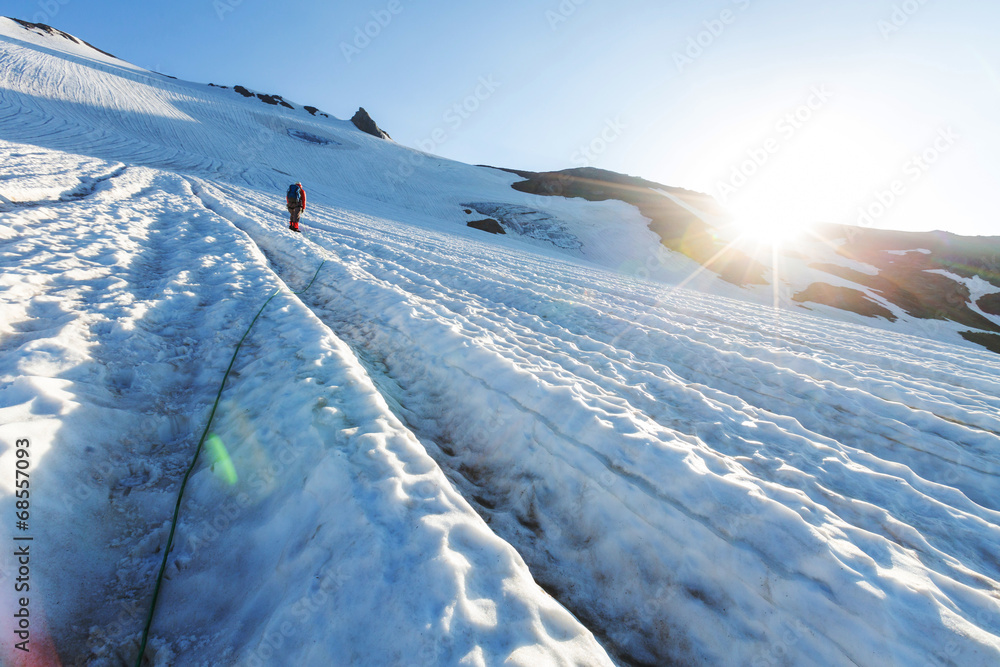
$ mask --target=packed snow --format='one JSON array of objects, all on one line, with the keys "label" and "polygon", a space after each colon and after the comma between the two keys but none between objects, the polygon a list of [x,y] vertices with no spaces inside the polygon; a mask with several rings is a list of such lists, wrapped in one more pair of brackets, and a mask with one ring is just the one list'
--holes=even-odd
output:
[{"label": "packed snow", "polygon": [[[985,350],[759,304],[759,299],[706,273],[676,289],[697,267],[678,254],[647,261],[657,240],[638,211],[627,204],[529,196],[510,189],[514,174],[450,162],[360,133],[352,125],[150,73],[74,43],[0,19],[0,477],[3,497],[0,646],[7,664],[29,664],[12,648],[14,440],[31,439],[32,649],[71,665],[133,664],[177,493],[236,344],[270,295],[278,291],[248,335],[224,389],[210,440],[187,490],[146,654],[152,665],[507,664],[995,665],[1000,661],[1000,357]],[[513,214],[532,233],[494,236],[466,227],[468,201]],[[300,236],[288,230],[283,193],[297,179],[310,197]],[[634,265],[653,267],[649,281],[635,276]]]}]

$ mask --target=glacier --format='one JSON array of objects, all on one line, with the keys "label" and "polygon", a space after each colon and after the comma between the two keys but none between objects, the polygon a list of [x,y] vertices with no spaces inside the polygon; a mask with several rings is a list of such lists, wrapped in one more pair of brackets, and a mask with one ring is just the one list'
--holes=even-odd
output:
[{"label": "glacier", "polygon": [[[32,660],[15,651],[10,613],[0,623],[3,664],[121,665],[134,663],[179,486],[234,349],[263,302],[278,291],[245,340],[222,394],[212,436],[187,489],[144,660],[150,665],[689,665],[996,665],[1000,655],[1000,357],[978,347],[832,314],[777,306],[705,272],[674,252],[646,279],[621,268],[645,260],[659,240],[633,205],[519,194],[514,173],[457,163],[364,134],[349,123],[149,72],[68,37],[0,18],[0,493],[6,518],[14,514],[16,439],[31,441]],[[488,235],[467,227],[466,201],[531,214],[532,234]],[[298,179],[310,196],[301,236],[288,232],[282,192]],[[16,562],[6,545],[0,557],[0,603],[12,610]],[[8,546],[16,529],[5,517],[0,534]]]}]

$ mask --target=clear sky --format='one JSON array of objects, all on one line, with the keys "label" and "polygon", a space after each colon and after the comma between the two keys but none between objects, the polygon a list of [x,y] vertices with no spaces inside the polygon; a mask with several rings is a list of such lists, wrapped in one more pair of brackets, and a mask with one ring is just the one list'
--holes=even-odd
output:
[{"label": "clear sky", "polygon": [[5,0],[1,13],[54,25],[140,66],[194,81],[244,85],[348,118],[362,105],[398,142],[466,162],[542,171],[590,165],[715,194],[740,217],[763,225],[826,221],[915,230],[944,229],[966,234],[1000,235],[996,201],[1000,186],[1000,3],[995,0],[718,0],[695,2],[656,0],[465,0],[375,0],[347,3],[312,0]]}]

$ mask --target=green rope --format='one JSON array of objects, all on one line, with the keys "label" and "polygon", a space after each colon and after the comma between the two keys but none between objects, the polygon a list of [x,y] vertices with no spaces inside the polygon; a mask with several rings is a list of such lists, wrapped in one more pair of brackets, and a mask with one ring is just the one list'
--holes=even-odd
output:
[{"label": "green rope", "polygon": [[[204,430],[199,441],[193,458],[183,478],[175,505],[173,516],[166,546],[155,584],[153,595],[142,636],[141,643],[135,667],[141,667],[142,660],[144,655],[159,593],[161,588],[167,562],[172,546],[183,495],[190,476],[194,470],[208,434],[211,425],[219,405],[225,384],[233,367],[238,354],[245,340],[262,313],[270,302],[282,289],[278,288],[275,292],[271,294],[261,307],[242,336],[236,347],[221,383]],[[312,286],[324,264],[325,259],[317,269],[312,279],[304,289],[293,294],[298,295],[304,293]]]}]

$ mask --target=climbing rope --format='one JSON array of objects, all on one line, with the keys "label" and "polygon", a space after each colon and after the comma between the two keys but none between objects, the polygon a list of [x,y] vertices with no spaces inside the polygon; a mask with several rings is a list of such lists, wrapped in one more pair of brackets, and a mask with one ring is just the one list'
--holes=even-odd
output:
[{"label": "climbing rope", "polygon": [[[145,651],[151,626],[169,555],[171,551],[183,495],[190,476],[194,470],[207,437],[213,420],[220,402],[225,384],[233,367],[238,354],[245,340],[268,304],[281,290],[280,286],[266,300],[251,322],[236,346],[219,388],[207,422],[198,444],[193,458],[183,477],[176,502],[167,542],[156,580],[152,599],[143,632],[135,667],[140,667]],[[300,295],[307,291],[313,284],[326,261],[325,259],[317,269],[312,279],[305,288],[291,294]]]}]

